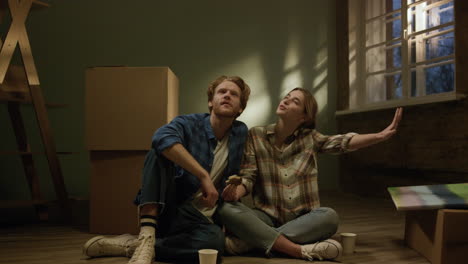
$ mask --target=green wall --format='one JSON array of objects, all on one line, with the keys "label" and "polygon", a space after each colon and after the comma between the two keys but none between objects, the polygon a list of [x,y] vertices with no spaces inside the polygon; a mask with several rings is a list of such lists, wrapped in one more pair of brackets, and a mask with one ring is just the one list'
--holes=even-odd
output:
[{"label": "green wall", "polygon": [[[30,40],[45,97],[48,102],[65,103],[68,107],[50,108],[49,114],[58,150],[75,152],[60,158],[68,191],[71,196],[87,197],[89,175],[88,154],[84,147],[84,72],[87,67],[113,65],[140,66],[169,66],[180,79],[180,113],[205,112],[207,108],[205,89],[210,81],[221,74],[240,75],[251,85],[253,92],[246,111],[240,118],[250,126],[275,122],[274,109],[286,91],[298,86],[310,89],[317,97],[320,107],[318,127],[322,133],[335,133],[334,117],[336,92],[335,57],[335,1],[303,0],[280,1],[260,0],[219,1],[101,0],[60,1],[53,0],[50,7],[34,10],[27,21]],[[19,157],[2,155],[0,159],[0,200],[11,199],[29,199],[28,191]],[[322,189],[335,189],[338,185],[337,159],[333,157],[321,157],[319,161],[320,171],[320,185]],[[15,149],[14,139],[4,103],[0,106],[1,136],[0,150]],[[34,156],[41,178],[41,188],[46,198],[51,199],[55,197],[44,157]],[[23,108],[33,151],[42,148],[30,105]]]}]

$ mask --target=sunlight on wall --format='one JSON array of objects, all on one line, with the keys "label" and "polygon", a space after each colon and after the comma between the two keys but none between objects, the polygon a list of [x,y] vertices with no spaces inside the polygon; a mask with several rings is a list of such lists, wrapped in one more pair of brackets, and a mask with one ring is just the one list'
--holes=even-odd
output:
[{"label": "sunlight on wall", "polygon": [[357,106],[359,102],[357,101],[359,100],[357,90],[358,92],[358,78],[357,80],[358,63],[357,59],[358,59],[357,49],[359,33],[357,30],[358,28],[357,26],[359,18],[358,13],[358,5],[356,0],[350,0],[348,7],[349,7],[348,30],[349,44],[348,43],[349,53],[349,107],[353,108]]},{"label": "sunlight on wall", "polygon": [[357,84],[356,71],[356,61],[354,60],[352,61],[350,61],[349,68],[349,84],[350,88],[349,95],[349,107],[352,108],[356,107],[357,105],[357,89],[352,89],[351,87],[355,88]]},{"label": "sunlight on wall", "polygon": [[235,75],[241,76],[251,88],[251,93],[247,107],[238,119],[239,120],[245,122],[249,128],[255,126],[264,125],[268,122],[270,115],[271,99],[266,86],[266,78],[262,69],[261,59],[259,54],[253,54],[244,59],[238,61],[238,62],[227,65],[222,69],[222,72],[226,72]]},{"label": "sunlight on wall", "polygon": [[328,101],[328,69],[327,65],[328,61],[328,50],[325,46],[317,52],[315,61],[317,62],[314,68],[314,77],[312,83],[313,84],[312,89],[312,93],[317,101],[318,107],[318,115],[327,107]]},{"label": "sunlight on wall", "polygon": [[313,89],[316,89],[316,87],[320,86],[322,83],[327,81],[327,67],[328,57],[326,57],[319,60],[321,61],[317,60],[318,62],[314,69],[316,73],[316,75],[313,81],[312,86]]},{"label": "sunlight on wall", "polygon": [[296,35],[291,35],[288,45],[285,57],[285,69],[284,67],[285,74],[281,86],[281,93],[280,98],[284,97],[289,91],[296,87],[301,87],[307,89],[312,92],[317,101],[319,107],[318,112],[319,113],[327,106],[328,96],[328,84],[327,80],[328,74],[327,70],[328,56],[328,52],[327,48],[323,48],[316,53],[316,64],[311,72],[312,80],[312,87],[304,87],[304,79],[302,74],[300,71],[300,60],[298,52],[299,48],[299,44]]},{"label": "sunlight on wall", "polygon": [[298,69],[293,71],[289,73],[287,73],[283,79],[281,86],[281,92],[278,99],[282,98],[290,91],[294,88],[299,87],[303,87],[304,83],[302,76]]},{"label": "sunlight on wall", "polygon": [[284,97],[288,92],[294,88],[298,87],[302,87],[304,82],[301,74],[299,70],[300,59],[299,52],[299,40],[297,34],[290,32],[289,38],[285,56],[284,61],[285,61],[284,66],[284,70],[285,75],[282,82],[280,87],[281,91],[278,99]]},{"label": "sunlight on wall", "polygon": [[[242,121],[247,124],[249,128],[256,126],[265,125],[268,123],[269,115],[275,113],[270,113],[271,102],[271,98],[267,91],[264,89],[261,91],[257,91],[250,97],[247,108],[238,119],[238,120]],[[255,90],[259,90],[257,85],[252,84],[255,88]]]},{"label": "sunlight on wall", "polygon": [[[328,83],[324,82],[320,87],[316,87],[314,90],[313,94],[317,102],[318,106],[318,110],[317,114],[320,115],[321,112],[327,107],[328,97]],[[323,75],[327,76],[327,72],[325,71],[324,70]]]},{"label": "sunlight on wall", "polygon": [[287,49],[285,58],[284,71],[286,72],[292,69],[297,68],[300,62],[299,51],[299,40],[297,36],[298,35],[291,32],[289,36],[288,46]]}]

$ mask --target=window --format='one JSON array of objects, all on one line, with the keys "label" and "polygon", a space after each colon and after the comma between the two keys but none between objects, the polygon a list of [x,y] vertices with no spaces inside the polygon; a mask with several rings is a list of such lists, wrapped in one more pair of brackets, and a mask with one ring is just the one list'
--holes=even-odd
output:
[{"label": "window", "polygon": [[349,89],[347,110],[362,110],[457,99],[463,95],[456,88],[455,75],[456,71],[455,52],[455,5],[460,1],[448,0],[348,0],[348,35]]}]

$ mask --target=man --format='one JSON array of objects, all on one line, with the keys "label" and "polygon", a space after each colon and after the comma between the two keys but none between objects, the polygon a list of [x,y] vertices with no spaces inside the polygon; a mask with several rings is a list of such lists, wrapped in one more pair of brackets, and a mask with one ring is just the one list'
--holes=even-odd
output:
[{"label": "man", "polygon": [[196,261],[198,257],[198,250],[202,248],[211,248],[219,251],[218,257],[222,256],[224,249],[224,235],[220,227],[216,224],[216,211],[219,195],[223,189],[228,176],[238,173],[243,149],[247,133],[247,126],[236,119],[246,107],[250,91],[249,86],[239,77],[220,76],[210,84],[207,91],[210,114],[193,114],[176,117],[173,121],[157,130],[152,140],[152,148],[146,158],[143,170],[142,187],[134,202],[139,206],[140,226],[140,233],[137,239],[130,235],[124,235],[112,238],[107,238],[100,236],[90,239],[83,247],[84,254],[91,257],[102,256],[133,256],[128,263],[135,264],[150,264],[154,258],[164,261]]}]

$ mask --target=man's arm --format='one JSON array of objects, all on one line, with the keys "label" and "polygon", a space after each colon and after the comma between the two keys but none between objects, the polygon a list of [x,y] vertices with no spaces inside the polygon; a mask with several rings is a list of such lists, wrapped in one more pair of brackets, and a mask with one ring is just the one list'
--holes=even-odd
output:
[{"label": "man's arm", "polygon": [[205,205],[211,208],[215,205],[218,198],[218,193],[212,182],[209,174],[193,157],[185,148],[182,144],[177,143],[163,150],[162,154],[171,161],[178,165],[192,174],[197,177],[200,181],[203,194],[202,200]]},{"label": "man's arm", "polygon": [[203,193],[203,204],[206,206],[214,206],[218,198],[218,194],[210,178],[209,174],[187,150],[184,146],[185,137],[191,137],[191,134],[185,134],[190,132],[193,125],[201,121],[193,115],[177,116],[168,124],[158,129],[154,135],[152,141],[152,146],[155,150],[157,154],[162,155],[192,174],[200,180],[202,193]]},{"label": "man's arm", "polygon": [[364,134],[359,134],[352,137],[348,145],[348,150],[354,150],[366,147],[384,141],[388,139],[396,133],[398,125],[402,117],[402,108],[397,108],[392,122],[387,128],[378,133]]}]

